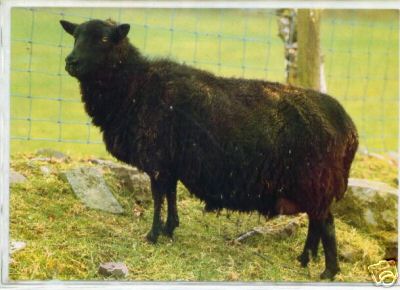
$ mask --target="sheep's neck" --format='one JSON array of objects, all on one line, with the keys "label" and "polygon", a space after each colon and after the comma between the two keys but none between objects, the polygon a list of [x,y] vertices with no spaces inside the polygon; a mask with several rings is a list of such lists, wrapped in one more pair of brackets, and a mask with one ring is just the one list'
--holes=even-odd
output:
[{"label": "sheep's neck", "polygon": [[121,63],[114,69],[108,73],[96,78],[84,80],[80,80],[82,100],[85,105],[85,110],[92,119],[94,125],[99,126],[103,129],[108,125],[112,125],[115,117],[132,106],[133,101],[138,101],[136,98],[137,92],[143,84],[147,69],[147,64],[145,60],[138,55],[132,54],[131,58]]}]

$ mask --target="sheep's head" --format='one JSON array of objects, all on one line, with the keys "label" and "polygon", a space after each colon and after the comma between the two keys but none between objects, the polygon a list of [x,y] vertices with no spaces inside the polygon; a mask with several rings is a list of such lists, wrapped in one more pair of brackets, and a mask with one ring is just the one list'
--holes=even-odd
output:
[{"label": "sheep's head", "polygon": [[61,19],[60,22],[65,31],[74,37],[75,40],[73,50],[66,58],[66,71],[72,76],[81,79],[97,75],[103,71],[108,71],[116,67],[123,61],[122,58],[121,48],[127,40],[127,35],[130,28],[129,24],[122,24],[118,25],[112,21],[91,20],[78,25]]}]

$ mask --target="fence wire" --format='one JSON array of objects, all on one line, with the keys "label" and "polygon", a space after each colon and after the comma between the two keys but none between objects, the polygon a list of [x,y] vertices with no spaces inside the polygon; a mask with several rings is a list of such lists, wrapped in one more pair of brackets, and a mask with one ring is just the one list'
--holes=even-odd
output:
[{"label": "fence wire", "polygon": [[[104,19],[111,18],[131,25],[130,40],[145,55],[152,57],[168,57],[180,62],[208,70],[219,75],[263,79],[273,81],[285,82],[285,66],[283,44],[278,35],[276,10],[182,9],[74,9],[14,8],[12,12],[11,79],[11,139],[16,140],[96,144],[102,143],[100,134],[85,114],[81,103],[77,81],[64,72],[64,59],[72,49],[73,39],[64,32],[59,24],[61,18],[77,23],[96,18]],[[328,93],[340,100],[358,125],[362,149],[381,152],[397,150],[398,122],[398,11],[384,11],[366,12],[361,10],[345,11],[327,11],[323,13],[321,28],[321,45],[324,57]],[[30,147],[27,141],[25,149]]]}]

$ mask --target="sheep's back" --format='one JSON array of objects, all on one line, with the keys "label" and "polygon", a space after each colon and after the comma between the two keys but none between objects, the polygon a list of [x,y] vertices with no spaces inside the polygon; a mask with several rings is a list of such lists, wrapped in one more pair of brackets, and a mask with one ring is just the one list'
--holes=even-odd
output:
[{"label": "sheep's back", "polygon": [[357,146],[357,134],[353,123],[340,104],[333,98],[317,92],[264,81],[216,77],[209,73],[185,67],[171,73],[170,69],[166,69],[166,91],[165,98],[179,115],[177,128],[180,145],[179,170],[181,179],[191,192],[215,208],[226,207],[238,210],[256,210],[269,214],[273,209],[273,202],[282,196],[296,202],[304,211],[316,216],[323,215],[334,198],[340,199],[346,189],[349,169]]}]

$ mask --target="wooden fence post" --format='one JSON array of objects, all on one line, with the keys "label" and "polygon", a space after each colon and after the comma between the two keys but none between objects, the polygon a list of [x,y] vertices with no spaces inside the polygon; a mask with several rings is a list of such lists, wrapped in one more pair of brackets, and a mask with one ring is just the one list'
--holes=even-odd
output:
[{"label": "wooden fence post", "polygon": [[327,89],[324,72],[324,63],[320,48],[320,27],[321,11],[313,9],[303,9],[299,10],[291,9],[277,9],[278,23],[278,34],[284,43],[286,67],[286,80],[288,84],[305,88],[309,88],[326,93]]},{"label": "wooden fence post", "polygon": [[297,17],[297,39],[298,43],[297,64],[297,78],[295,81],[295,85],[320,91],[321,89],[321,63],[320,40],[320,25],[321,11],[314,9],[299,9]]}]

